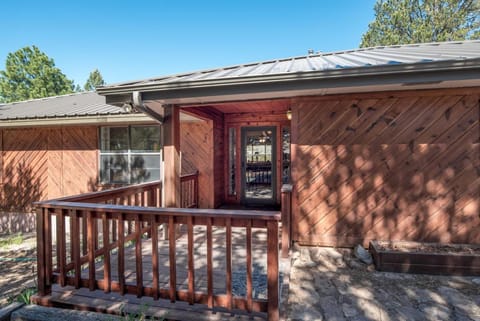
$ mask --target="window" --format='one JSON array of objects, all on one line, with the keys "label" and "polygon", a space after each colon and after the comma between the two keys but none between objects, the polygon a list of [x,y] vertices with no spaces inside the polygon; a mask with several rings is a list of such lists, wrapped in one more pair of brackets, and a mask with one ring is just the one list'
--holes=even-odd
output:
[{"label": "window", "polygon": [[236,195],[236,183],[235,185],[236,179],[236,129],[234,128],[229,128],[229,133],[228,131],[229,139],[228,165],[229,177],[228,194],[231,195]]},{"label": "window", "polygon": [[104,184],[129,184],[152,181],[160,179],[160,126],[124,126],[122,127],[101,127],[100,132],[100,182]]},{"label": "window", "polygon": [[283,127],[282,130],[282,184],[291,183],[291,152],[290,148],[291,144],[290,137],[290,128],[288,127]]}]

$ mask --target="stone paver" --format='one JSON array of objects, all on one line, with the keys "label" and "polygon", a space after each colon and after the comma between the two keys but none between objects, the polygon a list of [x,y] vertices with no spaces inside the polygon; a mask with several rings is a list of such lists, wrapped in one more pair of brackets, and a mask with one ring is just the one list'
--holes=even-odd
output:
[{"label": "stone paver", "polygon": [[373,266],[367,266],[354,257],[353,251],[345,249],[294,247],[290,272],[290,287],[286,312],[287,320],[341,320],[352,321],[375,320],[389,321],[398,320],[433,320],[480,321],[480,289],[478,277],[455,277],[390,273],[374,271]]}]

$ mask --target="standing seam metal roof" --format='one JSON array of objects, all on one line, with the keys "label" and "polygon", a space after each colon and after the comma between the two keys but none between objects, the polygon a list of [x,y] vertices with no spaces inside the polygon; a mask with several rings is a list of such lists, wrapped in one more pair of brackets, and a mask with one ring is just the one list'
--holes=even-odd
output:
[{"label": "standing seam metal roof", "polygon": [[99,92],[110,89],[121,88],[125,86],[150,85],[190,82],[205,80],[232,79],[239,77],[251,77],[293,73],[310,72],[314,71],[318,72],[356,68],[366,68],[374,66],[387,66],[407,64],[418,64],[431,62],[452,61],[459,61],[480,58],[480,40],[464,41],[384,46],[326,53],[319,53],[303,56],[238,65],[220,68],[180,74],[136,81],[126,82],[99,87]]},{"label": "standing seam metal roof", "polygon": [[12,120],[27,119],[50,118],[87,116],[129,114],[121,108],[116,106],[106,104],[106,100],[104,96],[99,95],[94,92],[83,92],[66,95],[43,98],[24,101],[0,105],[0,120]]}]

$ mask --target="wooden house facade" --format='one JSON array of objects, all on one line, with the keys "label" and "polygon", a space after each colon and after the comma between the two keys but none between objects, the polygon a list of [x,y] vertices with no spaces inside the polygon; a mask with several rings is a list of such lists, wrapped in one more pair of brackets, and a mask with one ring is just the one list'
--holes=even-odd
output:
[{"label": "wooden house facade", "polygon": [[[106,104],[104,97],[92,92],[82,93],[8,104],[0,106],[0,180],[1,210],[8,212],[30,211],[32,202],[105,189],[109,187],[159,179],[160,175],[161,136],[159,123],[144,114],[131,112],[123,108]],[[134,148],[127,147],[113,151],[107,143],[107,138],[112,143],[115,137],[129,137],[124,143],[132,139],[135,134],[136,140],[153,141],[152,147],[147,146],[140,152],[134,152]],[[135,175],[132,169],[133,163],[142,157],[154,165],[145,163],[143,171],[149,175]],[[121,171],[114,173],[111,160],[113,155],[127,161],[122,163]],[[195,119],[182,117],[186,126]],[[147,137],[146,133],[153,137]]]},{"label": "wooden house facade", "polygon": [[[165,193],[174,205],[178,196],[178,164],[180,159],[199,171],[200,207],[241,206],[245,208],[280,208],[282,189],[286,183],[292,186],[291,235],[293,242],[309,245],[349,246],[375,239],[467,243],[480,243],[479,193],[480,189],[479,155],[480,41],[371,48],[327,54],[320,54],[223,68],[99,88],[98,92],[107,97],[107,102],[119,105],[127,103],[163,121],[165,149]],[[203,120],[183,127],[175,122],[180,112]]]}]

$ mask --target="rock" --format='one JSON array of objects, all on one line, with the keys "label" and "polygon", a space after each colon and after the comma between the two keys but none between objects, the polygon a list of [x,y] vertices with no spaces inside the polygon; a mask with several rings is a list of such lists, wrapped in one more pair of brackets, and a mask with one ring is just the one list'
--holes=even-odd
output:
[{"label": "rock", "polygon": [[480,278],[475,278],[471,281],[474,283],[478,285],[480,285]]},{"label": "rock", "polygon": [[364,263],[368,265],[369,265],[373,264],[373,260],[371,254],[360,245],[357,245],[354,250],[354,253],[357,258]]}]

